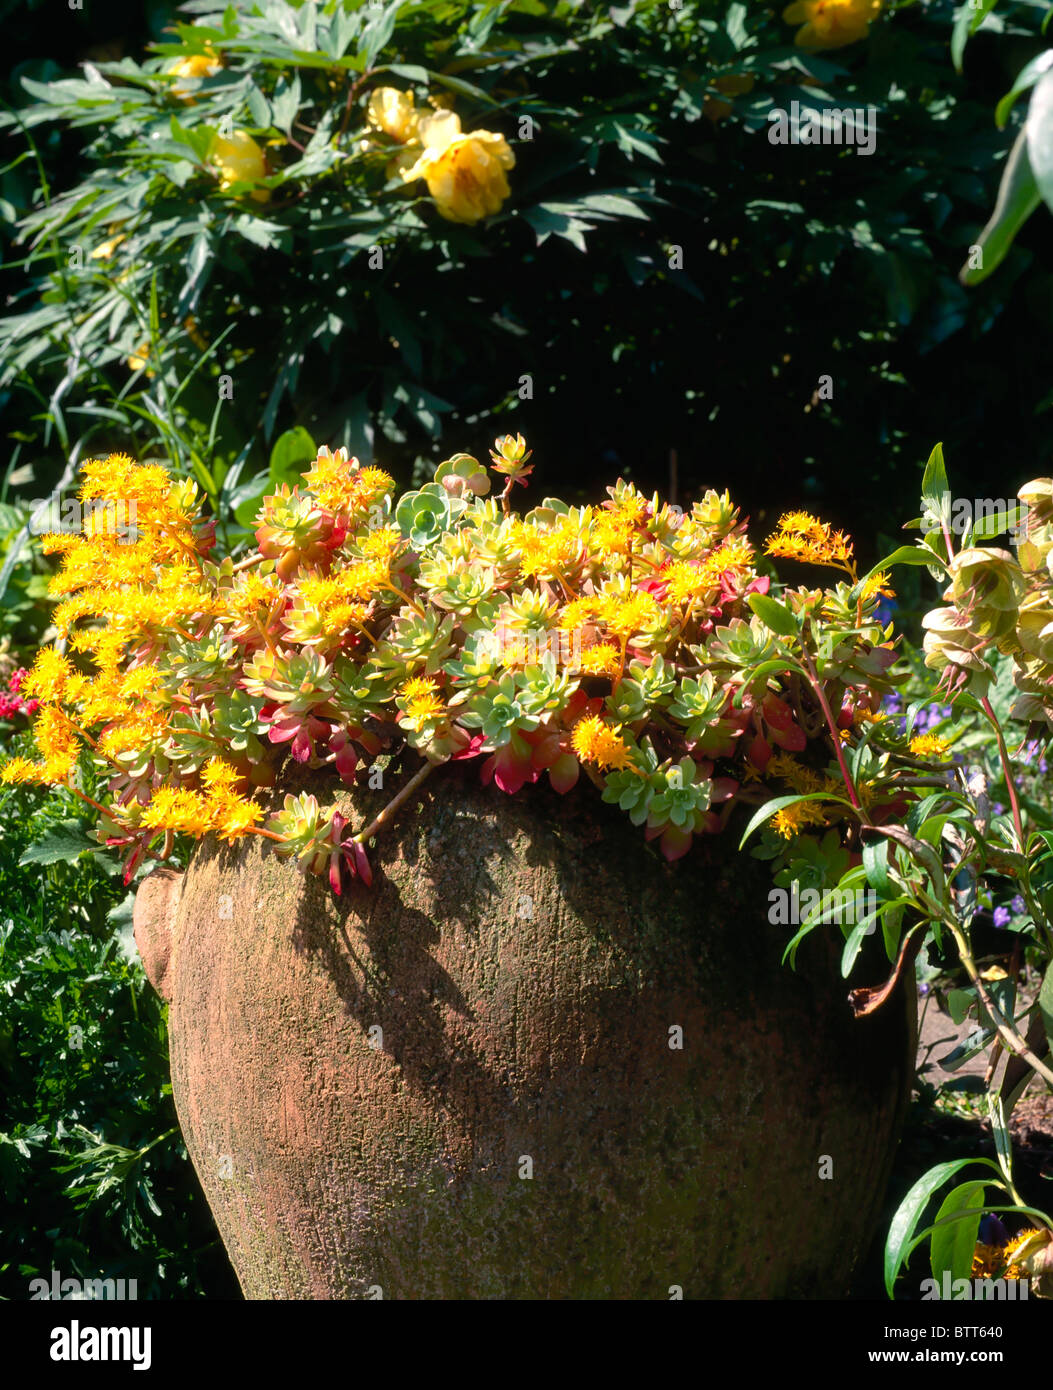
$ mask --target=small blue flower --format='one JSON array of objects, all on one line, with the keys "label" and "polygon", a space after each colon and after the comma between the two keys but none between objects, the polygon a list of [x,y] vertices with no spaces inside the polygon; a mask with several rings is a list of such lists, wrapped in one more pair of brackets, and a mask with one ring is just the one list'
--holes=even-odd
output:
[{"label": "small blue flower", "polygon": [[1012,897],[1010,905],[1015,915],[1021,915],[1025,910],[1026,905],[1022,896],[1018,894]]},{"label": "small blue flower", "polygon": [[998,802],[991,802],[992,808],[995,815],[1000,815],[1004,814],[1005,808],[1003,804]]},{"label": "small blue flower", "polygon": [[1009,909],[1003,906],[994,908],[993,917],[994,924],[996,928],[1002,928],[1008,925],[1011,917]]}]

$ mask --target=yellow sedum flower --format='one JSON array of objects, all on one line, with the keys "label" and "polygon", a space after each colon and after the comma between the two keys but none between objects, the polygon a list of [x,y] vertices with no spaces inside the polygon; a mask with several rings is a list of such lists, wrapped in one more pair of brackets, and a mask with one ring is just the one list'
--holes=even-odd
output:
[{"label": "yellow sedum flower", "polygon": [[785,839],[792,839],[808,826],[821,826],[827,823],[818,807],[806,802],[800,802],[780,809],[773,817],[771,823],[775,831]]},{"label": "yellow sedum flower", "polygon": [[619,770],[634,768],[632,753],[617,731],[609,726],[597,714],[579,720],[575,725],[572,735],[572,748],[582,761],[594,764],[602,770],[612,768]]},{"label": "yellow sedum flower", "polygon": [[579,660],[576,664],[578,669],[584,674],[601,675],[616,677],[621,674],[623,663],[620,651],[611,643],[600,643],[582,652]]},{"label": "yellow sedum flower", "polygon": [[473,224],[496,213],[511,193],[504,171],[515,165],[514,154],[501,134],[484,130],[462,133],[459,117],[453,111],[442,110],[419,120],[419,133],[424,151],[408,170],[401,171],[406,183],[423,177],[442,217],[456,223]]},{"label": "yellow sedum flower", "polygon": [[836,531],[828,524],[806,512],[789,512],[780,517],[778,528],[765,542],[765,552],[775,558],[795,559],[801,562],[840,568],[856,580],[852,541],[842,532]]},{"label": "yellow sedum flower", "polygon": [[809,49],[832,49],[846,46],[867,37],[870,23],[880,14],[881,0],[796,0],[782,12],[783,21],[789,25],[802,25],[795,37],[795,45]]},{"label": "yellow sedum flower", "polygon": [[924,734],[912,738],[909,746],[911,753],[919,757],[935,757],[942,758],[946,756],[950,745],[948,741],[932,734]]}]

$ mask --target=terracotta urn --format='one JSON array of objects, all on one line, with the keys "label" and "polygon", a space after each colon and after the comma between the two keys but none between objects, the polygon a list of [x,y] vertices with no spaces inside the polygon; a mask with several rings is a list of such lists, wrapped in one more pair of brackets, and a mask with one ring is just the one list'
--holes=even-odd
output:
[{"label": "terracotta urn", "polygon": [[[586,784],[562,798],[539,786],[508,797],[467,770],[441,769],[370,851],[376,879],[334,898],[323,878],[304,877],[259,841],[199,845],[184,875],[161,869],[142,882],[135,909],[135,934],[151,981],[169,1002],[172,1084],[185,1141],[247,1299],[731,1299],[841,1297],[874,1232],[913,1071],[912,1000],[900,989],[871,1017],[854,1019],[839,970],[841,938],[836,926],[815,931],[802,946],[796,972],[780,961],[791,928],[768,922],[769,866],[737,851],[732,831],[667,865],[626,818]],[[345,794],[317,774],[302,785],[361,827],[391,793]],[[875,978],[888,970],[878,951]]]}]

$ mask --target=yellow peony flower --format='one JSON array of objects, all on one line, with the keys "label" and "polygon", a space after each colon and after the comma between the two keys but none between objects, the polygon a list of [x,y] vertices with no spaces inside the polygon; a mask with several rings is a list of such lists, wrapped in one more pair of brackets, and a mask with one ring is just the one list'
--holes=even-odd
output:
[{"label": "yellow peony flower", "polygon": [[[134,352],[125,359],[128,366],[134,373],[148,367],[150,345],[148,341],[144,341]],[[147,376],[155,376],[154,369],[148,369]]]},{"label": "yellow peony flower", "polygon": [[453,222],[473,224],[497,212],[511,193],[504,172],[515,165],[514,154],[502,135],[483,130],[462,134],[459,117],[453,111],[439,111],[420,120],[418,131],[424,150],[412,167],[401,172],[406,182],[423,177],[442,217]]},{"label": "yellow peony flower", "polygon": [[[181,78],[200,79],[210,77],[221,69],[222,65],[214,53],[207,52],[202,54],[193,54],[174,61],[166,70],[168,75]],[[185,102],[193,101],[191,92],[179,85],[173,84],[171,89],[172,95]]]},{"label": "yellow peony flower", "polygon": [[[264,152],[244,130],[237,130],[230,139],[217,135],[213,139],[209,154],[210,159],[218,168],[220,175],[220,188],[225,190],[238,182],[253,182],[267,176],[268,171]],[[251,196],[255,202],[267,202],[271,196],[268,189],[253,190]]]},{"label": "yellow peony flower", "polygon": [[755,79],[752,74],[734,74],[715,78],[711,85],[729,99],[725,101],[720,97],[705,96],[703,104],[703,115],[715,124],[732,113],[732,99],[738,95],[747,94],[753,90]]},{"label": "yellow peony flower", "polygon": [[417,137],[420,115],[415,109],[413,94],[388,87],[376,89],[371,95],[367,110],[367,121],[369,126],[404,144]]},{"label": "yellow peony flower", "polygon": [[[126,240],[126,236],[118,232],[92,250],[90,254],[90,260],[108,260],[112,258],[118,246]],[[111,223],[111,230],[119,228],[124,222]]]},{"label": "yellow peony flower", "polygon": [[802,25],[795,38],[795,45],[811,49],[831,49],[846,46],[866,37],[871,23],[881,11],[881,0],[796,0],[782,12],[783,22],[792,25]]}]

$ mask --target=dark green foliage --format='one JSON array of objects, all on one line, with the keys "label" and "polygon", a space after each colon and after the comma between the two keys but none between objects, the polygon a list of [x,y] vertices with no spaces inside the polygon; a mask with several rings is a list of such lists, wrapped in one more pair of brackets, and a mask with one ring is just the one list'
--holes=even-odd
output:
[{"label": "dark green foliage", "polygon": [[[1044,207],[1023,230],[996,275],[969,291],[956,278],[989,213],[1013,132],[995,127],[993,109],[1026,58],[1043,47],[1031,6],[1009,5],[968,42],[963,77],[951,62],[952,5],[888,7],[865,41],[817,55],[798,49],[776,9],[658,0],[600,7],[533,0],[427,0],[411,5],[245,3],[223,10],[202,0],[155,55],[94,63],[72,80],[29,84],[14,123],[24,154],[8,215],[22,216],[16,248],[27,286],[0,324],[10,423],[51,480],[67,447],[163,452],[225,501],[264,467],[272,438],[292,425],[396,469],[402,483],[456,445],[477,451],[507,427],[528,434],[541,469],[590,491],[624,470],[645,486],[666,486],[674,447],[682,492],[735,479],[739,499],[752,514],[806,497],[842,523],[858,505],[892,529],[891,480],[912,491],[926,442],[942,436],[967,481],[988,493],[994,452],[1007,487],[1023,480],[1040,446],[1048,386],[1031,342],[1047,320],[1053,280],[1032,254],[1049,239]],[[516,150],[510,199],[495,218],[471,228],[442,221],[423,185],[387,181],[387,157],[360,149],[369,92],[384,84],[451,99],[466,126],[501,131]],[[768,111],[797,101],[817,107],[874,107],[877,150],[770,144]],[[269,203],[219,192],[204,151],[225,116],[268,148]],[[177,53],[203,52],[207,41],[226,65],[182,102],[164,71]],[[737,73],[756,79],[719,119],[717,80]],[[90,257],[115,234],[125,237],[108,260]],[[218,400],[220,374],[233,378],[233,400]],[[1012,60],[989,61],[995,36]],[[138,353],[154,375],[127,366]],[[815,398],[826,375],[834,396]]]},{"label": "dark green foliage", "polygon": [[0,1265],[0,1297],[19,1301],[30,1297],[29,1281],[58,1270],[62,1278],[135,1278],[139,1298],[237,1297],[237,1290],[179,1136],[169,1085],[165,1010],[144,976],[131,936],[130,897],[109,854],[91,848],[71,793],[4,789],[0,808],[0,1105],[0,1221],[5,1243]]}]

